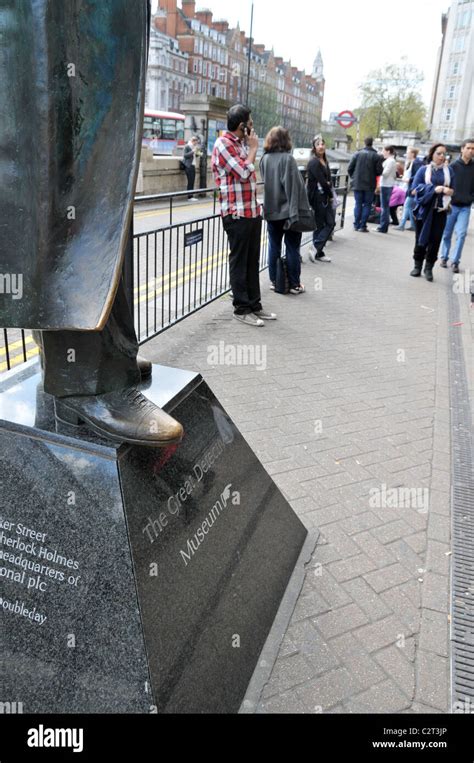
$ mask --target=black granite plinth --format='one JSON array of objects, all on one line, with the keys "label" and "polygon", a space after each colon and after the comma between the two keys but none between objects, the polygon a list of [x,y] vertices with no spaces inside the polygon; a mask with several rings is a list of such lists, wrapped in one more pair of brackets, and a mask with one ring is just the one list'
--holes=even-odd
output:
[{"label": "black granite plinth", "polygon": [[142,392],[181,421],[186,432],[182,444],[158,450],[125,445],[117,446],[82,429],[55,424],[51,398],[42,391],[36,364],[7,379],[0,388],[1,508],[0,549],[1,610],[7,651],[2,701],[23,702],[23,712],[237,712],[306,536],[305,529],[202,378],[190,372],[154,365],[152,382],[142,387]]}]

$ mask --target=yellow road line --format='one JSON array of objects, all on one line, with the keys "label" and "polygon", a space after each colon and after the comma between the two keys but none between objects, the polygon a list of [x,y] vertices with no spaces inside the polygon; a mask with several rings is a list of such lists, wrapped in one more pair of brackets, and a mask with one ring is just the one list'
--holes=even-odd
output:
[{"label": "yellow road line", "polygon": [[[23,342],[20,340],[8,343],[8,349],[10,353],[15,350],[23,347]],[[30,334],[29,336],[25,336],[25,345],[34,344],[33,338]],[[0,350],[0,357],[6,355],[6,350],[3,346]]]},{"label": "yellow road line", "polygon": [[[171,209],[167,208],[167,209],[156,211],[150,210],[143,212],[138,212],[134,214],[135,219],[142,219],[148,217],[160,216],[165,215],[169,215]],[[192,209],[194,210],[206,208],[211,204],[213,204],[213,200],[199,204],[193,204]],[[173,215],[177,214],[181,210],[186,209],[192,205],[180,205],[173,207]],[[193,220],[189,220],[189,222],[193,222]]]},{"label": "yellow road line", "polygon": [[[23,354],[22,354],[10,359],[10,367],[12,368],[17,365],[24,362]],[[26,355],[27,359],[29,359],[34,356],[38,355],[38,347],[34,348],[34,349],[27,351]],[[7,363],[3,361],[0,365],[0,372],[8,370]]]}]

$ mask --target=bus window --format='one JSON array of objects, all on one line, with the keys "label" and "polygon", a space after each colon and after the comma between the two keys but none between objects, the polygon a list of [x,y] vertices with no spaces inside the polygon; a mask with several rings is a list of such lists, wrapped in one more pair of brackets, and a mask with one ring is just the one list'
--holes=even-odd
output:
[{"label": "bus window", "polygon": [[179,142],[184,142],[184,121],[180,120],[176,120],[176,137]]},{"label": "bus window", "polygon": [[172,140],[176,140],[176,132],[177,124],[176,120],[170,119],[162,119],[163,131],[163,139]]}]

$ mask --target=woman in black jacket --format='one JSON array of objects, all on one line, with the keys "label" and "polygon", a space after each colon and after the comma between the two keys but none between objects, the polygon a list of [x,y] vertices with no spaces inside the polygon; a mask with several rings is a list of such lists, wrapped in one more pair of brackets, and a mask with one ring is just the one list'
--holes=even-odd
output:
[{"label": "woman in black jacket", "polygon": [[330,170],[326,155],[326,146],[323,137],[319,135],[314,138],[312,153],[314,157],[309,162],[307,167],[308,177],[308,195],[310,203],[315,212],[316,226],[313,236],[314,253],[310,253],[309,257],[312,262],[331,262],[330,258],[325,255],[324,248],[335,227],[335,215],[332,203],[332,183]]}]

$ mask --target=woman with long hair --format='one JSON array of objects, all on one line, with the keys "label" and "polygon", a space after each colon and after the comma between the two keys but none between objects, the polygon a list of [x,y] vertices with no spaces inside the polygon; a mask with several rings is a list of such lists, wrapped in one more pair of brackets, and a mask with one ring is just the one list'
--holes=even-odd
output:
[{"label": "woman with long hair", "polygon": [[264,152],[260,164],[260,171],[264,186],[264,215],[267,222],[269,241],[269,275],[271,283],[270,289],[275,289],[277,261],[281,255],[283,239],[285,244],[290,294],[298,294],[304,292],[304,286],[300,283],[301,267],[300,249],[302,234],[291,227],[297,227],[302,211],[310,212],[305,186],[292,153],[292,144],[289,131],[281,126],[276,126],[269,131],[264,142]]},{"label": "woman with long hair", "polygon": [[335,227],[335,215],[332,202],[332,183],[331,174],[326,154],[326,143],[320,134],[313,139],[312,153],[313,157],[308,163],[307,169],[308,175],[308,197],[315,214],[316,229],[313,233],[313,241],[314,251],[309,255],[311,262],[331,262],[330,258],[325,255],[324,248]]},{"label": "woman with long hair", "polygon": [[412,183],[415,194],[414,214],[416,226],[416,236],[414,252],[414,266],[410,275],[416,277],[420,276],[424,265],[424,273],[426,280],[433,281],[433,268],[436,261],[444,230],[450,205],[450,200],[454,193],[453,184],[453,174],[451,169],[446,163],[446,146],[441,143],[436,143],[431,148],[427,156],[426,165],[419,168]]}]

